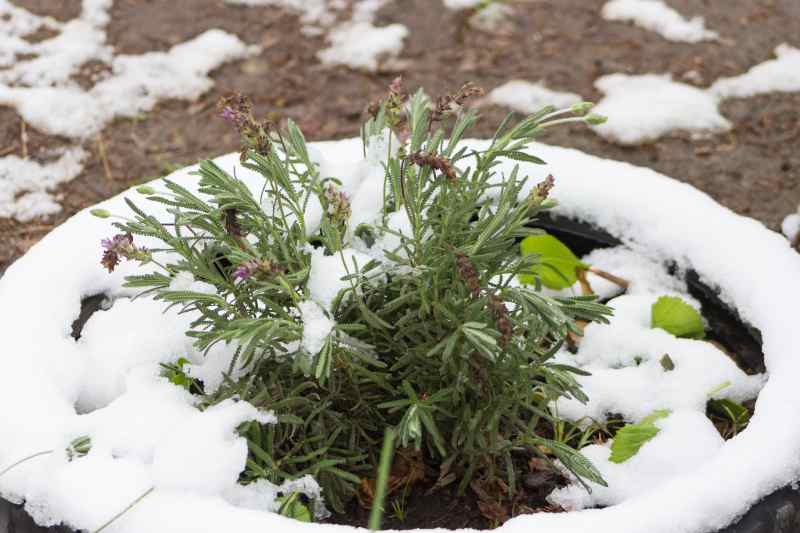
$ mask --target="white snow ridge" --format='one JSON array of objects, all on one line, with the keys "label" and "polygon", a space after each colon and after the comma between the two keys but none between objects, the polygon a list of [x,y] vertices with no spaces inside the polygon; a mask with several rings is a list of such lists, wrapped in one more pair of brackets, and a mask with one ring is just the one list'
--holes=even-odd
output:
[{"label": "white snow ridge", "polygon": [[694,43],[707,40],[714,40],[719,37],[718,33],[706,29],[702,17],[687,19],[678,12],[668,6],[661,0],[609,0],[602,9],[603,19],[615,21],[631,21],[636,25],[645,29],[656,32],[666,39],[673,41]]}]

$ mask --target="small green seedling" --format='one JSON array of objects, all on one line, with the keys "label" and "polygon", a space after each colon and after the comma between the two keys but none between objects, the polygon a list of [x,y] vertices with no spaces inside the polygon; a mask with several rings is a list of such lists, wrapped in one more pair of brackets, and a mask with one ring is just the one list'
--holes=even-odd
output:
[{"label": "small green seedling", "polygon": [[554,236],[547,234],[527,236],[520,244],[522,255],[539,255],[539,264],[534,265],[532,274],[520,274],[519,279],[524,284],[535,285],[537,277],[545,287],[556,290],[568,288],[576,283],[579,269],[589,270],[589,265],[580,261],[568,247]]},{"label": "small green seedling", "polygon": [[651,322],[652,327],[663,329],[677,337],[695,339],[703,339],[705,335],[705,327],[703,319],[698,311],[679,297],[667,296],[662,296],[652,305]]},{"label": "small green seedling", "polygon": [[293,492],[293,493],[277,498],[277,501],[282,504],[279,509],[279,514],[302,522],[313,522],[313,516],[308,506],[304,504],[301,497],[302,493],[298,492]]},{"label": "small green seedling", "polygon": [[670,414],[670,410],[659,410],[646,417],[640,422],[636,424],[629,424],[620,429],[617,433],[613,441],[611,448],[611,453],[609,460],[614,463],[621,463],[626,461],[636,455],[643,445],[652,439],[661,431],[655,424],[656,421],[665,418]]},{"label": "small green seedling", "polygon": [[708,401],[707,408],[708,413],[711,419],[719,421],[725,426],[721,431],[723,438],[730,438],[738,434],[746,427],[749,422],[751,414],[745,406],[739,403],[729,399],[713,399]]}]

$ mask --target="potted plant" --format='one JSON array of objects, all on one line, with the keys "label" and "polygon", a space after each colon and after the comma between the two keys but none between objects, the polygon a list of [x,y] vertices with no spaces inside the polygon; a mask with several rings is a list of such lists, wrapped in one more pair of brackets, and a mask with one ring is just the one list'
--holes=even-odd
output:
[{"label": "potted plant", "polygon": [[[729,212],[696,190],[649,171],[531,142],[546,128],[565,122],[599,122],[585,104],[566,110],[546,109],[514,125],[503,124],[490,141],[462,141],[475,116],[461,109],[471,86],[431,103],[421,92],[407,100],[397,84],[363,128],[362,139],[308,145],[293,123],[282,133],[254,119],[245,100],[228,99],[221,111],[242,133],[243,153],[205,162],[79,215],[56,230],[10,269],[0,283],[4,330],[14,355],[2,357],[0,424],[8,437],[0,445],[0,491],[45,527],[63,523],[74,529],[128,531],[310,529],[309,521],[408,524],[410,508],[435,508],[426,527],[440,524],[554,531],[714,531],[730,524],[758,499],[793,480],[800,431],[784,421],[794,398],[789,385],[800,340],[774,295],[799,296],[798,259],[781,237]],[[714,327],[684,283],[689,270],[742,317],[735,325],[760,329],[769,378],[739,368],[729,353],[702,338]],[[620,239],[624,246],[579,258],[555,229],[546,234],[531,226],[551,207],[557,216],[583,220]],[[96,312],[68,336],[83,297],[105,294],[106,310]],[[116,217],[117,234],[103,241],[101,269],[95,243],[109,231],[108,217]],[[56,277],[44,273],[55,264],[64,265]],[[755,407],[746,405],[764,386]],[[753,271],[764,281],[754,290]],[[446,136],[447,115],[456,115]]]}]

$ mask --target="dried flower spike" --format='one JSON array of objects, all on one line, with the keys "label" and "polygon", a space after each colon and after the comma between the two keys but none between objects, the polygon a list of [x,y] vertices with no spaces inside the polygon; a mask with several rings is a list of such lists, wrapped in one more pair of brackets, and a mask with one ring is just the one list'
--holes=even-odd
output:
[{"label": "dried flower spike", "polygon": [[457,175],[454,167],[449,159],[441,155],[422,152],[417,152],[408,156],[409,161],[421,167],[428,167],[443,172],[451,183],[455,183],[457,180]]},{"label": "dried flower spike", "polygon": [[469,81],[461,87],[456,93],[444,95],[439,97],[431,113],[431,122],[439,121],[448,116],[456,115],[462,110],[465,103],[469,98],[483,96],[486,94],[484,89],[476,86]]},{"label": "dried flower spike", "polygon": [[139,248],[133,244],[133,236],[129,233],[124,234],[119,234],[110,239],[103,239],[101,242],[104,251],[101,263],[109,272],[113,272],[115,268],[121,261],[121,259],[136,260],[143,262],[148,261],[151,257],[149,252],[143,248]]},{"label": "dried flower spike", "polygon": [[469,289],[473,298],[479,298],[481,290],[478,273],[474,266],[467,256],[463,252],[457,251],[456,254],[456,268],[459,276]]},{"label": "dried flower spike", "polygon": [[331,182],[324,191],[324,198],[327,205],[327,213],[335,224],[345,223],[351,217],[351,207],[349,198],[347,194],[341,191]]}]

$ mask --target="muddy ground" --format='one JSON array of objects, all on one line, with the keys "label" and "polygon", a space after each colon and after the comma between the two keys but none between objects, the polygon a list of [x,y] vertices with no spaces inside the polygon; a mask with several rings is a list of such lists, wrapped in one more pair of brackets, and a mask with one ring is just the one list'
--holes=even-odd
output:
[{"label": "muddy ground", "polygon": [[[315,57],[325,39],[302,37],[297,16],[274,8],[238,8],[224,5],[222,0],[116,0],[108,39],[121,54],[165,49],[216,26],[265,48],[259,56],[223,67],[214,72],[215,88],[195,102],[165,101],[143,116],[115,121],[85,147],[93,153],[82,175],[59,190],[65,210],[53,218],[24,223],[0,219],[0,272],[51,229],[80,209],[179,166],[237,149],[237,138],[217,116],[215,104],[220,96],[234,90],[252,96],[259,115],[295,119],[312,141],[356,135],[367,104],[378,96],[395,76],[402,73],[409,87],[423,86],[433,96],[472,81],[490,90],[512,78],[544,81],[550,88],[600,98],[592,83],[600,75],[616,72],[630,73],[667,72],[684,81],[706,86],[719,77],[739,74],[768,58],[780,42],[800,47],[800,3],[796,0],[669,0],[679,11],[704,15],[708,26],[723,35],[723,42],[679,44],[625,23],[605,21],[598,15],[605,0],[523,0],[512,2],[517,15],[504,34],[488,34],[464,28],[460,15],[443,9],[439,0],[397,0],[379,12],[378,23],[400,22],[411,30],[401,59],[405,65],[401,72],[364,73],[322,66]],[[552,132],[544,141],[577,148],[595,154],[646,166],[697,186],[731,209],[777,228],[782,218],[800,205],[800,94],[775,94],[725,102],[721,111],[735,126],[730,132],[696,140],[680,132],[641,147],[618,147],[580,127]],[[27,142],[22,142],[22,120],[12,109],[0,108],[0,155],[27,153],[35,158],[66,141],[26,128]],[[66,21],[79,11],[80,0],[12,0],[19,5]],[[490,135],[507,111],[488,107],[476,133]],[[90,63],[78,80],[91,85],[92,74],[105,67]]]}]

